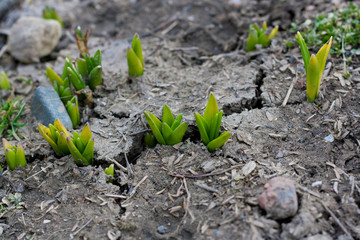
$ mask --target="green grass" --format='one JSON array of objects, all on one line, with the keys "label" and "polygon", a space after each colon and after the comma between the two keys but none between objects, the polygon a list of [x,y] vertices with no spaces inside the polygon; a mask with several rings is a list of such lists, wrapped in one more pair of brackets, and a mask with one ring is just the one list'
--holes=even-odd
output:
[{"label": "green grass", "polygon": [[5,101],[3,99],[1,103],[0,116],[0,136],[3,137],[3,134],[6,133],[9,135],[9,138],[13,137],[20,142],[20,138],[17,134],[17,128],[22,127],[26,125],[26,123],[21,124],[17,122],[21,116],[22,113],[26,105],[22,103],[23,100],[18,97],[19,98],[17,98],[13,100],[9,100]]},{"label": "green grass", "polygon": [[320,14],[313,20],[308,20],[301,24],[296,23],[292,23],[291,32],[300,31],[305,41],[308,46],[321,47],[332,35],[334,38],[333,45],[331,51],[332,54],[345,54],[348,50],[351,55],[360,55],[360,9],[351,2],[348,7],[326,14]]}]

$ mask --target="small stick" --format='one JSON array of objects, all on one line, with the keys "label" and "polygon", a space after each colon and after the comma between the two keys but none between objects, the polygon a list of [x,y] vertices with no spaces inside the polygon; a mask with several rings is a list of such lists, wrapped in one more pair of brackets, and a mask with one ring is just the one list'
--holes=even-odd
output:
[{"label": "small stick", "polygon": [[0,59],[1,57],[6,51],[8,47],[8,45],[4,45],[0,51]]},{"label": "small stick", "polygon": [[178,173],[176,174],[170,173],[171,176],[182,178],[184,177],[187,178],[197,178],[206,177],[210,176],[219,175],[232,170],[236,168],[244,166],[244,164],[237,164],[227,169],[216,172],[205,174],[194,175],[182,173]]},{"label": "small stick", "polygon": [[108,194],[105,194],[106,197],[117,198],[126,199],[127,197],[123,195]]},{"label": "small stick", "polygon": [[26,179],[24,180],[26,181],[37,175],[42,172],[48,168],[52,166],[52,164],[49,164],[48,166],[43,169],[32,175]]},{"label": "small stick", "polygon": [[126,202],[134,196],[138,187],[148,178],[148,175],[144,176],[142,180],[137,184],[136,185],[132,191],[130,195],[122,204],[126,203]]},{"label": "small stick", "polygon": [[294,80],[292,82],[288,90],[285,98],[282,104],[283,107],[286,106],[287,103],[290,96],[292,92],[293,88],[297,81],[297,72],[296,70],[296,75]]},{"label": "small stick", "polygon": [[73,236],[75,236],[89,224],[93,221],[93,218],[92,218],[87,222],[74,233]]},{"label": "small stick", "polygon": [[128,175],[131,176],[133,175],[133,170],[132,172],[131,166],[128,160],[127,155],[128,154],[124,153],[126,162],[127,170]]},{"label": "small stick", "polygon": [[349,239],[350,239],[354,240],[353,239],[352,235],[350,233],[335,215],[325,204],[322,200],[318,199],[317,199],[323,206],[326,210],[332,217],[335,221],[340,227],[347,236],[348,234]]},{"label": "small stick", "polygon": [[119,163],[114,159],[110,158],[107,158],[112,162],[123,171],[126,172],[127,172],[127,168],[126,168]]},{"label": "small stick", "polygon": [[204,184],[199,184],[201,183],[194,182],[194,186],[195,185],[201,188],[210,192],[213,192],[218,193],[218,190],[214,188],[208,186]]}]

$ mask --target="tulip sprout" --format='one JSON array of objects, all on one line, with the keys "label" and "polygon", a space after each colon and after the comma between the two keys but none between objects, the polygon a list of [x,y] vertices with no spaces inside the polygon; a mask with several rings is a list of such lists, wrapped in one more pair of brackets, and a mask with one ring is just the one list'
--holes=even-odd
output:
[{"label": "tulip sprout", "polygon": [[76,163],[79,164],[92,165],[93,161],[94,149],[94,138],[93,138],[91,130],[88,124],[84,127],[84,128],[82,132],[80,134],[75,131],[73,135],[73,139],[69,137],[66,138],[67,145]]},{"label": "tulip sprout", "polygon": [[97,50],[94,55],[95,56],[90,58],[88,54],[84,54],[84,59],[79,57],[76,61],[77,69],[79,74],[84,82],[88,84],[91,90],[94,91],[95,87],[101,85],[102,81],[102,68],[101,64],[102,58],[101,51]]},{"label": "tulip sprout", "polygon": [[38,125],[38,129],[41,135],[51,146],[56,153],[57,155],[62,156],[70,154],[69,148],[68,148],[66,140],[67,137],[70,137],[66,129],[62,123],[59,119],[56,119],[53,126],[51,123],[48,128],[41,124]]},{"label": "tulip sprout", "polygon": [[249,28],[249,35],[247,40],[246,51],[249,52],[255,50],[257,44],[261,44],[263,48],[267,47],[269,46],[271,41],[276,35],[278,30],[278,26],[277,26],[271,31],[269,35],[266,35],[267,27],[266,21],[265,23],[264,21],[262,28],[261,30],[256,24],[251,25]]},{"label": "tulip sprout", "polygon": [[127,52],[127,59],[129,72],[129,76],[132,77],[136,77],[141,76],[143,75],[144,65],[141,42],[138,34],[135,34],[132,41],[131,47],[128,47]]},{"label": "tulip sprout", "polygon": [[64,27],[63,21],[62,20],[58,13],[52,8],[48,6],[44,6],[46,7],[43,9],[42,15],[44,19],[50,19],[58,21],[60,23],[61,27]]},{"label": "tulip sprout", "polygon": [[297,32],[297,39],[300,46],[301,51],[304,62],[306,72],[307,84],[307,96],[309,102],[313,103],[319,94],[320,86],[325,65],[328,54],[331,47],[332,41],[332,37],[322,46],[316,55],[313,54],[310,56],[308,48],[303,38],[299,32]]},{"label": "tulip sprout", "polygon": [[186,131],[188,125],[185,123],[181,123],[182,118],[183,114],[179,114],[175,119],[168,105],[164,105],[163,110],[162,118],[162,122],[154,115],[147,111],[144,113],[148,123],[154,135],[156,140],[161,144],[166,145],[173,145],[181,142],[184,135]]},{"label": "tulip sprout", "polygon": [[11,85],[6,74],[3,71],[0,75],[0,89],[9,90],[11,90]]},{"label": "tulip sprout", "polygon": [[10,170],[14,170],[17,166],[20,166],[25,167],[27,163],[26,162],[24,151],[24,150],[20,141],[17,145],[18,146],[12,146],[7,140],[3,138],[2,141],[3,146],[7,163],[10,169]]},{"label": "tulip sprout", "polygon": [[71,100],[66,103],[66,108],[72,122],[73,128],[74,128],[79,125],[80,121],[80,115],[79,111],[78,100],[77,96],[74,96]]},{"label": "tulip sprout", "polygon": [[54,89],[58,94],[63,103],[65,104],[72,99],[72,92],[70,87],[70,81],[68,77],[62,78],[57,74],[49,67],[47,67],[46,72],[47,72],[47,76],[49,79]]},{"label": "tulip sprout", "polygon": [[112,165],[108,165],[110,166],[104,170],[105,174],[111,177],[111,179],[110,179],[106,182],[113,183],[114,171],[114,164],[110,164]]},{"label": "tulip sprout", "polygon": [[219,132],[223,113],[223,111],[219,112],[217,102],[215,96],[211,93],[208,101],[203,117],[199,113],[195,113],[195,117],[198,128],[200,132],[201,138],[203,142],[207,147],[210,152],[214,152],[216,149],[221,147],[231,136],[231,135],[228,131],[224,132],[219,136]]}]

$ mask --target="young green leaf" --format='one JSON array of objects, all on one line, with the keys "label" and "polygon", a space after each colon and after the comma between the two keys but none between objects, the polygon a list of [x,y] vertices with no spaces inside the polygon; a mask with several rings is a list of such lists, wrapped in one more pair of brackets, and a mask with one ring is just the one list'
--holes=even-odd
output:
[{"label": "young green leaf", "polygon": [[129,71],[129,76],[133,77],[136,76],[136,77],[139,76],[143,75],[143,66],[140,59],[137,56],[133,49],[129,47],[127,50],[127,59]]},{"label": "young green leaf", "polygon": [[88,84],[91,90],[94,91],[96,87],[97,86],[101,85],[102,81],[102,66],[99,65],[92,69],[89,75],[89,79]]},{"label": "young green leaf", "polygon": [[207,128],[208,129],[206,121],[199,113],[195,113],[195,117],[196,123],[198,127],[200,134],[201,138],[205,145],[207,145],[210,141],[208,134]]},{"label": "young green leaf", "polygon": [[167,123],[169,125],[167,126],[172,126],[172,125],[174,121],[174,117],[169,107],[170,106],[164,105],[163,108],[162,121],[163,123]]},{"label": "young green leaf", "polygon": [[168,145],[174,145],[181,142],[186,131],[188,126],[188,124],[184,123],[180,124],[170,135],[170,136],[166,138],[166,141]]},{"label": "young green leaf", "polygon": [[319,83],[318,84],[319,78],[319,71],[320,69],[318,60],[316,56],[314,55],[313,54],[310,58],[307,74],[306,73],[307,81],[307,93],[308,99],[311,103],[314,102],[314,101],[317,96]]},{"label": "young green leaf", "polygon": [[180,125],[183,115],[184,114],[179,114],[173,122],[171,126],[171,129],[174,130]]},{"label": "young green leaf", "polygon": [[145,138],[144,136],[144,140],[145,144],[151,148],[155,147],[156,143],[157,143],[156,139],[152,134],[146,133]]},{"label": "young green leaf", "polygon": [[301,51],[302,56],[304,61],[305,70],[307,71],[310,59],[310,56],[309,51],[305,42],[303,38],[300,33],[301,32],[297,32],[297,37],[298,37],[297,39],[299,43]]},{"label": "young green leaf", "polygon": [[231,136],[232,135],[228,132],[223,132],[220,136],[210,142],[207,146],[209,152],[214,152],[216,149],[221,147]]},{"label": "young green leaf", "polygon": [[110,164],[109,167],[104,170],[104,171],[107,175],[114,176],[114,164]]},{"label": "young green leaf", "polygon": [[161,132],[162,126],[162,124],[160,120],[155,116],[151,113],[149,112],[145,112],[144,114],[151,129],[157,141],[161,144],[166,145],[166,143],[163,137]]}]

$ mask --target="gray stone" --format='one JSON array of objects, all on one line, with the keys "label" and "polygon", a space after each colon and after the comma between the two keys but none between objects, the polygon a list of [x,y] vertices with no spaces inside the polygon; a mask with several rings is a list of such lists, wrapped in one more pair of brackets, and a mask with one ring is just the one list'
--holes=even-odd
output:
[{"label": "gray stone", "polygon": [[168,228],[166,226],[160,225],[157,229],[158,233],[163,234],[165,234]]},{"label": "gray stone", "polygon": [[295,187],[294,183],[291,179],[284,177],[275,177],[265,184],[265,189],[263,193],[259,197],[259,205],[267,212],[268,216],[274,219],[285,219],[291,217],[295,215],[298,209],[298,201]]},{"label": "gray stone", "polygon": [[46,126],[54,123],[55,119],[60,119],[64,126],[69,129],[72,129],[72,123],[70,118],[65,108],[56,91],[51,88],[46,88],[41,86],[36,89],[32,102],[31,111],[34,117],[42,122]]},{"label": "gray stone", "polygon": [[12,56],[18,60],[24,63],[38,62],[40,58],[47,55],[51,53],[51,52],[59,42],[61,35],[61,27],[58,21],[52,20],[46,20],[41,18],[33,17],[22,17],[11,27],[10,32],[8,39],[8,49]]}]

